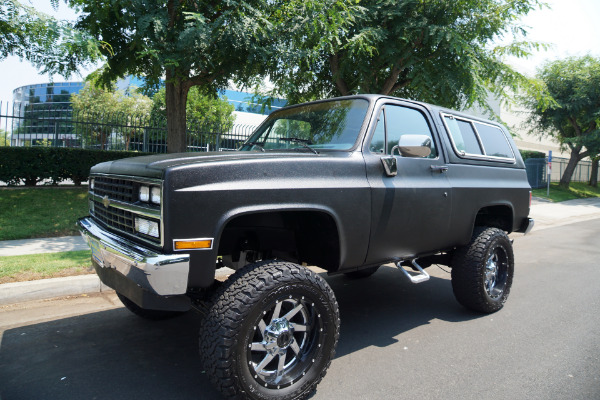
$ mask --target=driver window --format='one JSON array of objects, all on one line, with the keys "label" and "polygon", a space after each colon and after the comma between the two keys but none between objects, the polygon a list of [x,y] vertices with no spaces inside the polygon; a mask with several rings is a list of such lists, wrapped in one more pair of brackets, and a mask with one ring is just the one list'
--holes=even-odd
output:
[{"label": "driver window", "polygon": [[[420,111],[406,107],[391,105],[386,105],[385,112],[385,125],[387,133],[387,149],[386,154],[390,154],[393,147],[397,145],[402,135],[425,135],[431,138],[431,154],[425,158],[437,158],[437,152],[432,133],[425,117]],[[398,155],[397,150],[394,155]]]}]

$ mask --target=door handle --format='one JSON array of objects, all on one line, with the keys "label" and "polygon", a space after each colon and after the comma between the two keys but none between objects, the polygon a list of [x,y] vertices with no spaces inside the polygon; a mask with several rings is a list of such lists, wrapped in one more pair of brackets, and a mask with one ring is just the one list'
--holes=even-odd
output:
[{"label": "door handle", "polygon": [[435,172],[444,173],[448,171],[448,166],[443,165],[441,166],[432,165],[431,164],[430,169]]},{"label": "door handle", "polygon": [[386,176],[391,177],[396,176],[397,174],[397,165],[396,158],[393,156],[386,156],[381,158],[381,161],[383,165]]}]

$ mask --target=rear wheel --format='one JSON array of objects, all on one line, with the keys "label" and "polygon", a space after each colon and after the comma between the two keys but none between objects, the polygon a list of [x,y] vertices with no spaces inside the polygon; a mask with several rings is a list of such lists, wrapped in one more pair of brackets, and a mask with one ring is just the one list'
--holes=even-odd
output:
[{"label": "rear wheel", "polygon": [[183,314],[183,312],[173,311],[156,310],[146,309],[140,307],[132,301],[120,293],[118,291],[116,294],[125,307],[130,311],[140,317],[150,320],[162,320],[172,318]]},{"label": "rear wheel", "polygon": [[214,296],[211,308],[204,320],[200,335],[200,353],[210,378],[219,390],[228,398],[273,399],[302,399],[311,394],[325,374],[334,354],[339,335],[339,314],[337,302],[331,288],[320,276],[305,268],[288,262],[268,261],[248,265],[231,276]]},{"label": "rear wheel", "polygon": [[503,306],[507,299],[512,285],[514,270],[514,257],[511,243],[506,233],[498,228],[482,227],[477,227],[469,244],[457,250],[452,261],[452,286],[456,298],[463,306],[479,312],[490,313],[500,310]]}]

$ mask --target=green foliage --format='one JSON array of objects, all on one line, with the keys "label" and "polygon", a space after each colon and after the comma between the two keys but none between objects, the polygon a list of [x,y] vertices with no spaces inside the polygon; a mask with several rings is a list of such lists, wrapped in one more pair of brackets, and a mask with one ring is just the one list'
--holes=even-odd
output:
[{"label": "green foliage", "polygon": [[12,240],[42,237],[51,237],[73,235],[79,234],[75,224],[78,218],[88,214],[88,200],[87,187],[36,187],[34,188],[0,188],[0,240]]},{"label": "green foliage", "polygon": [[550,183],[550,196],[548,197],[546,188],[534,189],[532,191],[533,196],[548,199],[557,202],[582,198],[600,197],[600,189],[598,188],[591,187],[587,184],[582,182],[572,182],[568,188],[561,186],[557,183]]},{"label": "green foliage", "polygon": [[[186,119],[188,123],[188,128],[192,125],[200,126],[205,125],[219,126],[224,131],[231,129],[235,120],[235,115],[233,114],[235,107],[226,100],[215,96],[202,94],[200,87],[193,87],[189,90],[186,106]],[[152,98],[152,108],[151,113],[152,119],[166,118],[166,104],[165,95],[166,90],[163,86]]]},{"label": "green foliage", "polygon": [[35,186],[39,181],[50,180],[55,183],[70,179],[78,186],[89,178],[89,171],[92,166],[101,162],[141,155],[144,153],[89,150],[65,148],[39,147],[0,147],[0,180],[10,185],[17,185],[23,183],[27,186]]},{"label": "green foliage", "polygon": [[525,150],[519,150],[523,160],[525,160],[533,158],[546,158],[546,153],[537,151]]},{"label": "green foliage", "polygon": [[0,129],[0,146],[10,146],[11,136],[8,132],[2,129]]},{"label": "green foliage", "polygon": [[[152,100],[134,88],[127,93],[115,89],[114,82],[106,88],[101,87],[92,80],[87,82],[84,88],[77,93],[72,95],[71,99],[74,115],[78,121],[85,122],[78,127],[77,132],[83,133],[83,143],[100,143],[103,150],[107,137],[116,132],[124,143],[125,150],[129,149],[130,141],[136,137],[138,131],[125,126],[124,122],[136,120],[148,120],[152,106]],[[108,124],[95,124],[98,120],[111,121],[118,119],[120,123],[112,125]]]},{"label": "green foliage", "polygon": [[[30,7],[16,0],[1,0],[0,5],[0,60],[12,55],[30,62],[43,73],[52,74],[56,73],[67,76],[76,71],[80,66],[95,62],[100,56],[98,48],[98,43],[89,36],[75,29],[67,22],[57,20]],[[58,7],[58,1],[53,1],[53,6]]]},{"label": "green foliage", "polygon": [[523,40],[500,47],[493,45],[498,39],[510,34],[523,37],[527,31],[518,24],[518,19],[543,4],[537,0],[475,0],[455,1],[433,0],[365,0],[358,3],[351,1],[282,1],[269,3],[278,11],[274,24],[281,51],[269,65],[270,75],[277,88],[272,94],[285,96],[290,103],[349,94],[368,93],[387,94],[434,103],[454,108],[464,108],[476,103],[486,108],[490,93],[501,98],[507,96],[507,92],[528,83],[527,79],[502,62],[502,57],[510,55],[523,57],[539,45]]},{"label": "green foliage", "polygon": [[101,49],[107,60],[107,66],[101,74],[102,83],[108,83],[121,76],[129,75],[144,76],[148,85],[157,87],[161,79],[166,78],[166,107],[169,151],[183,151],[185,147],[185,107],[189,89],[194,86],[201,86],[204,93],[214,93],[226,87],[231,79],[239,81],[248,81],[264,68],[263,66],[269,55],[265,52],[266,33],[270,24],[263,12],[266,3],[260,0],[227,0],[204,2],[177,1],[117,0],[109,2],[102,0],[69,0],[69,4],[83,12],[77,26],[88,31],[94,38],[110,43],[110,47]]},{"label": "green foliage", "polygon": [[550,136],[557,140],[563,148],[568,148],[571,152],[571,159],[561,179],[561,185],[568,186],[573,172],[578,162],[588,156],[595,157],[600,151],[600,59],[588,56],[549,62],[538,71],[537,77],[540,90],[522,97],[521,100],[531,111],[529,122],[533,132],[541,136]]},{"label": "green foliage", "polygon": [[581,145],[589,149],[599,149],[600,142],[600,59],[589,56],[577,58],[569,58],[548,63],[539,70],[537,78],[542,84],[543,91],[522,99],[533,113],[533,117],[530,122],[534,123],[539,134],[554,137],[563,145],[573,148]]}]

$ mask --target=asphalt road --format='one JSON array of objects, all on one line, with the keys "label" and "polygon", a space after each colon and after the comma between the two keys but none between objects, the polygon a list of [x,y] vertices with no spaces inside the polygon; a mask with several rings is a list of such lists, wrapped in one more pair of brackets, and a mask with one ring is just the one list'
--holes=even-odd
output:
[{"label": "asphalt road", "polygon": [[[534,232],[530,236],[515,235],[516,273],[512,292],[504,309],[493,315],[476,314],[462,309],[454,299],[447,273],[435,267],[429,270],[433,277],[429,282],[414,286],[402,278],[399,271],[386,267],[370,278],[360,281],[350,281],[343,277],[327,277],[339,300],[342,323],[341,336],[336,356],[314,399],[600,399],[600,219]],[[146,399],[220,399],[210,385],[197,356],[197,333],[200,316],[192,312],[174,320],[159,322],[144,321],[122,308],[114,295],[106,294],[7,306],[0,309],[0,396],[1,400],[32,399]]]}]

